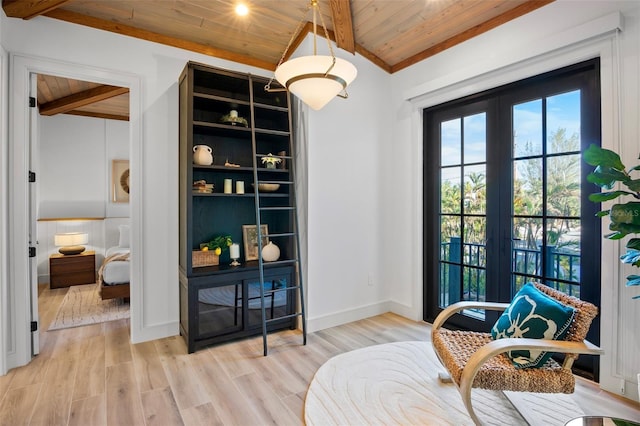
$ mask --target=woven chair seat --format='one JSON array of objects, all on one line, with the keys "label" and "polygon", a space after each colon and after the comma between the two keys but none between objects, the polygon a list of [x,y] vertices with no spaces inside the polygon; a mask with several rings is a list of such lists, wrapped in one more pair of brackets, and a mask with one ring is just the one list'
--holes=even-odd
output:
[{"label": "woven chair seat", "polygon": [[[573,393],[576,380],[569,369],[564,369],[555,361],[551,358],[542,368],[534,368],[516,369],[510,359],[503,353],[488,360],[479,370],[473,382],[471,387],[494,390],[518,391],[540,393]],[[453,331],[439,328],[432,336],[432,342],[437,351],[442,356],[442,361],[455,383],[459,385],[463,369],[472,355],[481,347],[492,341],[491,335],[487,333],[464,331]]]}]

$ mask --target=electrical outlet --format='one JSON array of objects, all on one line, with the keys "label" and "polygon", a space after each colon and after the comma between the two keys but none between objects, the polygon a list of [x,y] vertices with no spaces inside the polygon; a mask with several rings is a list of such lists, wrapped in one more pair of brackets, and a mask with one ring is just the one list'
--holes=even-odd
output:
[{"label": "electrical outlet", "polygon": [[622,378],[620,380],[620,392],[623,396],[625,393],[625,380],[626,379]]}]

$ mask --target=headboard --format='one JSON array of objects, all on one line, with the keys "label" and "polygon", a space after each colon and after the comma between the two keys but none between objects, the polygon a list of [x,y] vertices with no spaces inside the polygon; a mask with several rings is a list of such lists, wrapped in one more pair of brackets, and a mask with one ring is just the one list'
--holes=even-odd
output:
[{"label": "headboard", "polygon": [[104,218],[105,236],[105,250],[111,247],[118,246],[119,242],[120,235],[119,228],[120,225],[130,225],[130,218]]}]

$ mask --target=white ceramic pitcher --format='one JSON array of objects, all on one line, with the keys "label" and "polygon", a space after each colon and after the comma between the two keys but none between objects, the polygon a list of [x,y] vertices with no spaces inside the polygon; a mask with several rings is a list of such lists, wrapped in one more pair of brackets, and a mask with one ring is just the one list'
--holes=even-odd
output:
[{"label": "white ceramic pitcher", "polygon": [[213,159],[212,150],[209,146],[205,145],[195,145],[193,148],[193,160],[194,164],[199,165],[210,165],[213,163]]}]

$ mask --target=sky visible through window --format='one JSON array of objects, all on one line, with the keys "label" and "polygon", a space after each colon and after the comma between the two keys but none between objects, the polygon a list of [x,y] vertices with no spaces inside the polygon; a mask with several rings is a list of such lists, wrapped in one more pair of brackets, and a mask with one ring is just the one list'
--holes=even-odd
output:
[{"label": "sky visible through window", "polygon": [[[459,118],[441,123],[441,166],[452,166],[475,163],[484,163],[486,159],[487,142],[486,137],[486,112]],[[542,136],[543,128],[542,99],[535,99],[530,101],[518,104],[513,106],[514,158],[542,154]],[[551,135],[561,129],[565,129],[567,137],[576,134],[580,138],[580,91],[576,90],[547,97],[547,109],[546,113],[548,146],[547,153],[554,153],[554,149],[550,145]],[[460,169],[456,167],[442,169],[442,182],[448,181],[453,185],[458,185],[460,181]]]}]

